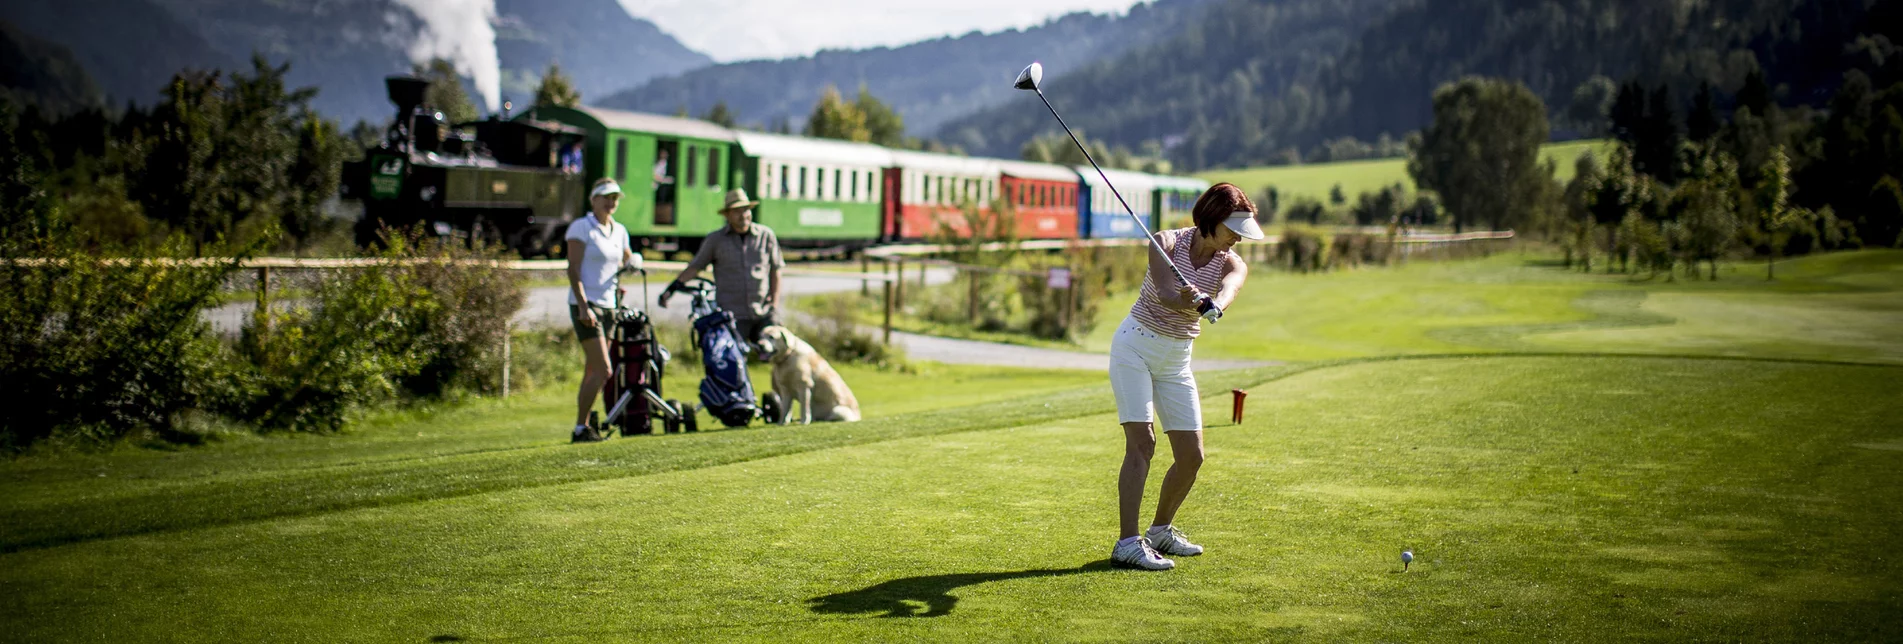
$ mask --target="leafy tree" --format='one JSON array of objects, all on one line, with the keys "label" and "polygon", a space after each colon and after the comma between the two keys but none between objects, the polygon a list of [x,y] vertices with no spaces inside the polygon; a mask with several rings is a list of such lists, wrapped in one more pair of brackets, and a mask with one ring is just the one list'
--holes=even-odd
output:
[{"label": "leafy tree", "polygon": [[220,207],[220,192],[229,183],[225,173],[229,166],[222,157],[221,143],[226,139],[226,107],[218,73],[186,72],[174,77],[152,115],[153,137],[146,143],[148,160],[138,178],[135,192],[147,214],[165,222],[200,243],[228,228],[227,212]]},{"label": "leafy tree", "polygon": [[535,91],[535,105],[575,108],[581,106],[581,95],[571,79],[561,71],[558,63],[550,63]]},{"label": "leafy tree", "polygon": [[866,121],[866,115],[855,106],[842,98],[836,87],[828,85],[807,121],[803,135],[857,142],[870,141],[871,134]]},{"label": "leafy tree", "polygon": [[1591,269],[1592,232],[1595,226],[1592,209],[1594,193],[1605,179],[1593,155],[1589,153],[1583,153],[1576,159],[1574,176],[1565,187],[1562,197],[1565,205],[1565,213],[1561,230],[1566,266],[1570,268],[1573,264],[1576,253],[1588,273]]},{"label": "leafy tree", "polygon": [[1760,173],[1763,178],[1756,195],[1761,215],[1761,224],[1768,247],[1767,260],[1767,280],[1775,280],[1775,261],[1793,233],[1811,224],[1817,216],[1808,209],[1797,207],[1790,203],[1789,196],[1793,188],[1790,179],[1789,159],[1782,147],[1774,148],[1772,156]]},{"label": "leafy tree", "polygon": [[322,206],[338,189],[342,161],[346,154],[347,140],[339,136],[334,123],[306,114],[299,128],[295,157],[286,172],[287,191],[280,225],[288,237],[295,254],[302,257],[310,238],[319,233],[327,220]]},{"label": "leafy tree", "polygon": [[1346,199],[1340,183],[1336,183],[1331,188],[1329,194],[1329,203],[1336,206],[1340,206],[1346,203]]},{"label": "leafy tree", "polygon": [[1761,70],[1752,70],[1746,76],[1743,84],[1735,95],[1738,108],[1750,110],[1752,113],[1762,115],[1767,113],[1774,104],[1772,92]]},{"label": "leafy tree", "polygon": [[1365,226],[1386,224],[1398,219],[1402,200],[1404,194],[1392,187],[1359,194],[1356,203],[1350,210],[1356,225]]},{"label": "leafy tree", "polygon": [[1604,136],[1609,128],[1608,118],[1618,89],[1610,78],[1602,75],[1594,75],[1575,87],[1566,112],[1566,119],[1571,126],[1582,134],[1591,137]]},{"label": "leafy tree", "polygon": [[724,127],[731,128],[736,127],[737,117],[724,100],[716,102],[702,119]]},{"label": "leafy tree", "polygon": [[1543,188],[1529,188],[1529,182],[1547,182],[1538,160],[1538,147],[1547,140],[1548,130],[1545,107],[1537,96],[1520,84],[1502,80],[1471,77],[1454,84],[1444,85],[1434,93],[1434,121],[1422,131],[1418,143],[1411,146],[1408,171],[1418,186],[1435,192],[1453,215],[1455,231],[1470,223],[1494,226],[1511,225],[1537,205],[1527,200]]},{"label": "leafy tree", "polygon": [[1711,86],[1708,82],[1701,82],[1690,111],[1687,116],[1687,136],[1691,142],[1702,144],[1710,142],[1717,134],[1721,125]]},{"label": "leafy tree", "polygon": [[863,114],[870,142],[889,147],[902,147],[905,142],[905,128],[903,118],[890,107],[872,95],[863,83],[852,106]]},{"label": "leafy tree", "polygon": [[1679,184],[1672,197],[1679,215],[1679,245],[1687,264],[1695,274],[1697,260],[1706,260],[1710,266],[1709,280],[1717,280],[1716,260],[1732,247],[1738,236],[1737,172],[1735,162],[1722,153],[1704,154],[1692,171],[1694,176]]},{"label": "leafy tree", "polygon": [[446,59],[436,58],[415,68],[413,73],[431,82],[424,98],[426,104],[443,113],[446,120],[452,124],[473,121],[479,118],[479,113],[471,100],[453,63]]}]

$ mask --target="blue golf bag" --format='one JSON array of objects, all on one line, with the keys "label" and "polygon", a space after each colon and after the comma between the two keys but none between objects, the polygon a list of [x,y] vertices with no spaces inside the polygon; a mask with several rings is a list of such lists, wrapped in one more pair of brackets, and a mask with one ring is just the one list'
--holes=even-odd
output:
[{"label": "blue golf bag", "polygon": [[700,388],[700,398],[704,409],[728,427],[746,426],[761,413],[755,403],[746,364],[746,352],[738,335],[731,313],[717,309],[694,320],[695,343],[701,350],[705,372]]},{"label": "blue golf bag", "polygon": [[[748,348],[738,332],[732,314],[719,308],[713,301],[713,286],[702,279],[697,279],[685,287],[692,295],[691,309],[695,345],[700,349],[705,373],[700,388],[701,407],[727,427],[743,427],[756,418],[765,418],[769,424],[779,422],[784,410],[776,395],[769,392],[756,404],[748,373],[746,357]],[[662,295],[662,306],[677,287],[671,285]]]}]

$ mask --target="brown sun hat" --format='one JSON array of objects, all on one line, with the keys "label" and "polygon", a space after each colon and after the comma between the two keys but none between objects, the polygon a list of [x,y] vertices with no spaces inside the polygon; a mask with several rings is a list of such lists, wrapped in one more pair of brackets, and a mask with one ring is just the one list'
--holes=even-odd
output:
[{"label": "brown sun hat", "polygon": [[720,211],[725,212],[737,209],[754,207],[759,205],[760,201],[750,200],[748,195],[744,189],[737,188],[727,192],[725,198],[725,204]]}]

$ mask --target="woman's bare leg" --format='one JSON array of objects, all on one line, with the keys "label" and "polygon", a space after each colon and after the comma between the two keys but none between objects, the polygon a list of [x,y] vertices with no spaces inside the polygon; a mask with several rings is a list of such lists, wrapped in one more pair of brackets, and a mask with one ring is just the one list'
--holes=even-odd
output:
[{"label": "woman's bare leg", "polygon": [[1118,482],[1121,539],[1139,536],[1138,517],[1146,484],[1150,461],[1154,454],[1156,442],[1151,423],[1143,422],[1128,422],[1122,424],[1126,437],[1126,453],[1122,464]]},{"label": "woman's bare leg", "polygon": [[576,425],[582,425],[587,422],[589,413],[593,407],[597,396],[602,390],[610,375],[608,363],[608,347],[605,337],[598,337],[581,343],[584,351],[586,366],[578,394],[578,412]]},{"label": "woman's bare leg", "polygon": [[1173,522],[1174,517],[1193,486],[1199,469],[1204,459],[1202,431],[1173,431],[1165,433],[1169,440],[1175,460],[1164,477],[1157,510],[1152,525],[1167,525]]}]

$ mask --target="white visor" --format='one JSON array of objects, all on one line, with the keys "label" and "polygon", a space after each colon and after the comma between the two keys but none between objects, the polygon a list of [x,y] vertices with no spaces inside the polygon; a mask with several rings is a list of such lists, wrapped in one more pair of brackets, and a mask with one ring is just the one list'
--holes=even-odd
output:
[{"label": "white visor", "polygon": [[616,183],[611,181],[602,184],[595,187],[591,193],[589,198],[613,194],[621,194],[620,186]]},{"label": "white visor", "polygon": [[1255,218],[1255,214],[1245,211],[1235,211],[1224,222],[1227,227],[1245,239],[1252,240],[1264,240],[1265,235]]}]

